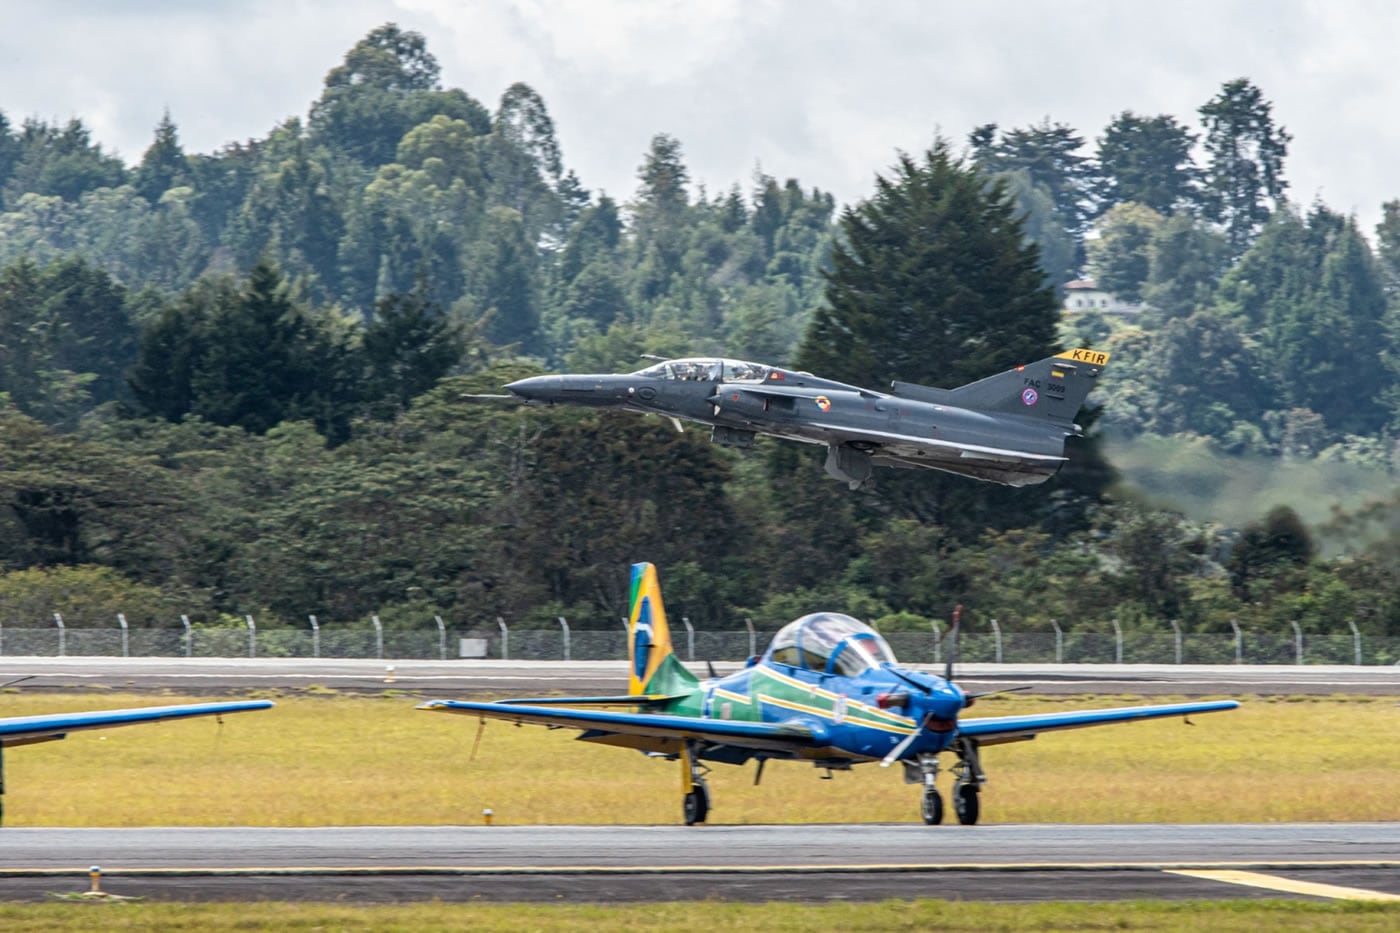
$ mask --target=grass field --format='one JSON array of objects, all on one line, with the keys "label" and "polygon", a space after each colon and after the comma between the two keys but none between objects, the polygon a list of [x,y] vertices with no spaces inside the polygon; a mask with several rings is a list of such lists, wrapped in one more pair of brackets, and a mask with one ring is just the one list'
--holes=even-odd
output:
[{"label": "grass field", "polygon": [[1373,904],[1326,904],[1274,901],[1006,905],[922,900],[859,904],[793,905],[789,904],[671,903],[606,907],[583,905],[451,905],[433,904],[374,906],[262,903],[238,904],[82,904],[0,905],[0,928],[8,933],[160,930],[220,933],[224,931],[414,931],[456,930],[515,931],[724,930],[939,931],[943,933],[1097,930],[1193,933],[1203,930],[1232,933],[1311,931],[1394,931],[1400,924],[1400,906]]},{"label": "grass field", "polygon": [[[477,720],[414,710],[413,696],[352,697],[323,694],[278,697],[275,710],[231,716],[223,723],[197,720],[78,734],[64,741],[6,751],[6,824],[13,826],[475,824],[489,806],[497,823],[679,823],[678,765],[572,740],[575,733],[489,723],[476,761],[470,760]],[[983,799],[983,822],[1258,822],[1312,820],[1400,820],[1400,707],[1393,698],[1247,699],[1240,710],[1199,716],[1190,727],[1175,719],[1068,732],[984,751],[990,782]],[[752,787],[753,769],[717,765],[710,779],[714,823],[917,821],[917,789],[903,784],[899,770],[865,765],[824,782],[810,765],[773,761],[760,787]],[[0,693],[0,715],[183,702],[181,697],[128,696],[92,691],[79,695]],[[1041,698],[1010,696],[984,700],[975,711],[983,716],[1144,703],[1132,697]]]}]

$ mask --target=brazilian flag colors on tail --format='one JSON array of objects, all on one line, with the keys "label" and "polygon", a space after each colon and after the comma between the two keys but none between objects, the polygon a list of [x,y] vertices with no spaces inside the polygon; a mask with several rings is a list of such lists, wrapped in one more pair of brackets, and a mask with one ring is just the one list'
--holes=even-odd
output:
[{"label": "brazilian flag colors on tail", "polygon": [[629,695],[668,694],[688,691],[699,682],[675,657],[655,567],[652,563],[632,564],[629,606]]}]

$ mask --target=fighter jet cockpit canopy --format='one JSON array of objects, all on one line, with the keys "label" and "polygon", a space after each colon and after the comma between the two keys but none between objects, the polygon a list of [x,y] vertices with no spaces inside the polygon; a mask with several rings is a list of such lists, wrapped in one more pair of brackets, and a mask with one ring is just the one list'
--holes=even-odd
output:
[{"label": "fighter jet cockpit canopy", "polygon": [[852,617],[838,613],[822,612],[804,616],[788,624],[774,636],[765,659],[771,661],[817,672],[853,677],[884,664],[896,664],[895,657],[887,642],[874,629]]},{"label": "fighter jet cockpit canopy", "polygon": [[636,375],[682,381],[735,382],[763,382],[767,377],[771,368],[761,364],[729,359],[685,358],[660,362],[638,371]]}]

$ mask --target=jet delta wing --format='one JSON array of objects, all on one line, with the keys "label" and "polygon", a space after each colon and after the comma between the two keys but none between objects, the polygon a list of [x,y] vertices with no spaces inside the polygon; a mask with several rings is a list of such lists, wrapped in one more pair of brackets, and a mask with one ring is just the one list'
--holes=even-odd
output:
[{"label": "jet delta wing", "polygon": [[266,709],[275,705],[269,701],[240,701],[67,713],[0,718],[0,795],[4,792],[3,773],[3,752],[5,748],[61,740],[70,733],[180,719]]},{"label": "jet delta wing", "polygon": [[712,426],[712,440],[725,446],[750,447],[758,434],[827,446],[826,472],[855,488],[869,478],[874,467],[929,468],[1014,487],[1042,483],[1066,462],[1064,438],[1081,433],[1074,420],[1108,359],[1106,352],[1076,349],[950,390],[895,381],[890,392],[879,392],[778,367],[736,360],[694,358],[665,360],[631,374],[559,375],[526,378],[505,386],[515,397],[529,403],[610,407],[665,416],[677,424],[686,419]]},{"label": "jet delta wing", "polygon": [[[980,818],[980,791],[986,780],[980,761],[980,747],[1032,739],[1045,732],[1234,709],[1236,701],[1193,702],[1072,712],[963,719],[959,716],[978,699],[952,683],[952,651],[944,678],[899,666],[885,640],[869,626],[841,613],[817,612],[793,621],[777,633],[764,655],[736,674],[700,681],[674,655],[654,566],[633,564],[629,628],[629,693],[625,696],[538,698],[495,702],[429,701],[418,708],[494,720],[580,730],[579,740],[638,750],[650,756],[681,762],[685,823],[704,823],[710,807],[706,761],[736,765],[757,761],[756,784],[768,759],[805,760],[829,772],[868,762],[903,765],[906,781],[923,785],[922,816],[929,825],[942,821],[944,800],[935,785],[941,752],[954,753],[953,805],[960,823],[973,824]],[[633,711],[599,708],[631,704]]]}]

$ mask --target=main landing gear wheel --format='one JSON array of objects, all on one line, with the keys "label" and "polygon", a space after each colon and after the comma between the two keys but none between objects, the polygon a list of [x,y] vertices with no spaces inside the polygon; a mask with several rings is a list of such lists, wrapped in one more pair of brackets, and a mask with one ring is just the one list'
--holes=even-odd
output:
[{"label": "main landing gear wheel", "polygon": [[684,798],[684,817],[686,826],[705,822],[710,805],[710,799],[707,785],[703,777],[694,777],[692,781],[692,791],[686,794]]},{"label": "main landing gear wheel", "polygon": [[928,825],[937,825],[942,822],[944,811],[944,805],[943,798],[936,789],[930,787],[925,789],[922,799],[921,813],[924,823]]},{"label": "main landing gear wheel", "polygon": [[974,783],[956,784],[953,795],[953,802],[956,815],[961,825],[976,825],[980,814],[980,786]]}]

